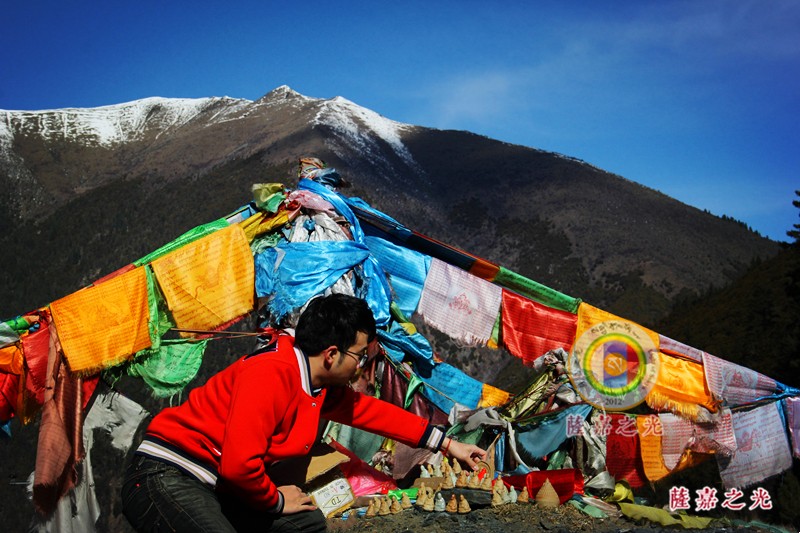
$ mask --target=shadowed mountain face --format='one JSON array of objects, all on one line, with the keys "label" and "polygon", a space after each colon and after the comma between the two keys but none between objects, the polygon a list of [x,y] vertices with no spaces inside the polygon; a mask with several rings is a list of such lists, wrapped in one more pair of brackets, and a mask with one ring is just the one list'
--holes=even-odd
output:
[{"label": "shadowed mountain face", "polygon": [[461,131],[442,131],[397,123],[339,97],[328,100],[307,98],[283,86],[256,101],[222,98],[187,100],[153,98],[101,108],[40,111],[0,111],[0,243],[7,254],[1,280],[0,316],[11,316],[33,309],[77,289],[143,255],[194,226],[221,217],[249,201],[252,183],[276,181],[294,185],[297,158],[310,155],[321,157],[354,184],[345,194],[358,196],[412,228],[503,265],[561,291],[640,322],[651,323],[665,314],[678,293],[695,293],[731,282],[757,257],[766,258],[777,252],[777,245],[736,222],[715,217],[645,187],[569,157],[505,143]]}]

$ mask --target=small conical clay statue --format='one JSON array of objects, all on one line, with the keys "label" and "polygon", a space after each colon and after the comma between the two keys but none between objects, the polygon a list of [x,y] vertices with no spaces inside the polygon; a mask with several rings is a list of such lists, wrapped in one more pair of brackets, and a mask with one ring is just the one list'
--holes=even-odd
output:
[{"label": "small conical clay statue", "polygon": [[427,470],[429,475],[429,477],[435,477],[434,474],[434,470],[432,465],[428,464],[427,466]]},{"label": "small conical clay statue", "polygon": [[376,514],[375,506],[376,500],[372,499],[369,503],[365,516],[367,518],[371,518],[375,516]]},{"label": "small conical clay statue", "polygon": [[469,474],[467,483],[467,487],[475,489],[475,488],[479,488],[480,484],[477,473],[474,473],[474,472]]},{"label": "small conical clay statue", "polygon": [[508,493],[508,489],[505,484],[502,480],[502,476],[499,476],[496,481],[495,484],[497,488],[497,491],[503,499],[507,501]]},{"label": "small conical clay statue", "polygon": [[494,490],[493,489],[491,476],[487,473],[481,482],[480,487],[481,490],[490,491]]},{"label": "small conical clay statue", "polygon": [[535,496],[535,500],[537,504],[543,507],[556,508],[559,504],[559,498],[557,493],[547,478],[544,483]]},{"label": "small conical clay statue", "polygon": [[462,468],[459,463],[457,459],[453,459],[452,468],[455,474],[458,475],[462,472]]},{"label": "small conical clay statue", "polygon": [[435,497],[431,495],[427,497],[425,502],[423,508],[426,511],[431,512],[433,511],[435,506],[435,501],[434,503]]},{"label": "small conical clay statue", "polygon": [[501,497],[502,497],[501,486],[502,488],[502,482],[498,478],[493,485],[491,490],[493,495],[496,494]]},{"label": "small conical clay statue", "polygon": [[468,479],[468,475],[466,471],[462,470],[459,474],[456,483],[456,487],[461,488],[463,488],[467,486]]},{"label": "small conical clay statue", "polygon": [[380,508],[378,512],[379,515],[384,516],[391,514],[390,506],[388,498],[381,498]]},{"label": "small conical clay statue", "polygon": [[506,503],[504,498],[503,497],[498,491],[494,491],[492,496],[491,505],[492,507],[496,507],[502,505]]},{"label": "small conical clay statue", "polygon": [[432,477],[441,477],[443,476],[441,467],[438,465],[434,465],[432,473]]},{"label": "small conical clay statue", "polygon": [[396,514],[402,511],[403,508],[402,508],[399,500],[395,498],[391,498],[391,502],[390,509],[391,514]]},{"label": "small conical clay statue", "polygon": [[527,486],[525,486],[520,493],[517,499],[518,504],[519,503],[528,503],[530,498],[529,495],[528,491]]},{"label": "small conical clay statue", "polygon": [[434,501],[434,511],[439,512],[445,512],[446,504],[442,495],[441,492],[437,492]]},{"label": "small conical clay statue", "polygon": [[455,494],[452,494],[450,499],[447,504],[445,510],[449,513],[457,513],[458,511],[458,502]]},{"label": "small conical clay statue", "polygon": [[426,479],[431,477],[430,474],[425,465],[421,466],[420,474],[420,478],[422,478]]},{"label": "small conical clay statue", "polygon": [[402,509],[407,509],[412,507],[412,506],[408,493],[404,492],[403,491],[400,503]]},{"label": "small conical clay statue", "polygon": [[425,483],[423,482],[420,486],[417,493],[416,504],[419,507],[423,507],[427,499],[427,492]]},{"label": "small conical clay statue", "polygon": [[471,509],[468,502],[463,494],[462,494],[459,501],[458,508],[458,513],[463,514],[470,513]]},{"label": "small conical clay statue", "polygon": [[444,476],[442,486],[443,489],[452,489],[455,487],[455,483],[454,478],[452,475],[453,474],[449,474]]}]

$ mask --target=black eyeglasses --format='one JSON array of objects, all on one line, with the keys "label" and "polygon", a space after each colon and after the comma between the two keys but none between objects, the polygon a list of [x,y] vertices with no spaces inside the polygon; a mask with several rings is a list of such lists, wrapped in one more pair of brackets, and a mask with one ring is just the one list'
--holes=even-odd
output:
[{"label": "black eyeglasses", "polygon": [[355,357],[357,360],[357,368],[363,368],[366,364],[369,358],[368,349],[369,348],[365,348],[363,353],[357,353],[351,352],[347,350],[340,350],[346,354]]}]

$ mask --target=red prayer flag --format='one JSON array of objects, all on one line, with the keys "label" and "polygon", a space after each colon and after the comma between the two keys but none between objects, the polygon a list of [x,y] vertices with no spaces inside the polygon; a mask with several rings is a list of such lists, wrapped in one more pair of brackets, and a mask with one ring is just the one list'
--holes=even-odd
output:
[{"label": "red prayer flag", "polygon": [[502,299],[502,335],[503,343],[510,353],[520,358],[527,365],[550,350],[558,348],[562,348],[569,353],[575,338],[577,315],[565,311],[554,309],[504,289]]},{"label": "red prayer flag", "polygon": [[645,474],[641,455],[638,428],[635,418],[628,417],[626,414],[608,414],[612,419],[612,430],[608,436],[606,446],[606,469],[617,481],[625,479],[634,489],[644,486],[647,478]]}]

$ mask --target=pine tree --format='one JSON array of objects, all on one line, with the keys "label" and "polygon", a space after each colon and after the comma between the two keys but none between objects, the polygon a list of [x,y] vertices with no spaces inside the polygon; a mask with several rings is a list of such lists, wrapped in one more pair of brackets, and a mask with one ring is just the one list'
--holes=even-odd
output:
[{"label": "pine tree", "polygon": [[[794,224],[793,226],[795,229],[787,231],[787,236],[791,237],[794,241],[793,245],[800,246],[800,224]],[[792,204],[800,210],[800,199],[793,200]],[[800,198],[800,190],[796,190],[795,194]]]}]

